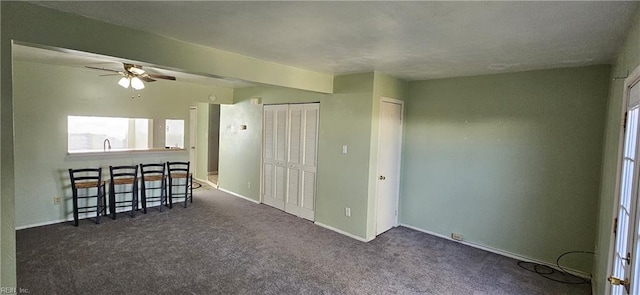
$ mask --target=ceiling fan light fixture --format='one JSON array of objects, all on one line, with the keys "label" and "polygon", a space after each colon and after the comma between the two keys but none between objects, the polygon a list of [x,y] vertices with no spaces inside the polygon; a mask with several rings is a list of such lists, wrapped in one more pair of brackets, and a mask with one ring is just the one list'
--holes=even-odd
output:
[{"label": "ceiling fan light fixture", "polygon": [[130,81],[128,77],[122,77],[118,82],[119,85],[126,89],[127,88],[129,87],[130,83]]},{"label": "ceiling fan light fixture", "polygon": [[132,67],[127,68],[128,71],[137,75],[141,75],[145,73],[145,71],[141,69],[134,66],[130,66]]},{"label": "ceiling fan light fixture", "polygon": [[135,89],[136,90],[140,90],[145,88],[144,84],[141,79],[137,78],[139,77],[134,77],[132,78],[131,79],[131,87]]}]

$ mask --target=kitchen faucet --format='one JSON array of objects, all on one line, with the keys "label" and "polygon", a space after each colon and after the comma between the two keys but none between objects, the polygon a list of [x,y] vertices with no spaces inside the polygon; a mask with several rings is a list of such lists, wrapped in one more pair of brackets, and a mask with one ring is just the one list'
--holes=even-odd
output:
[{"label": "kitchen faucet", "polygon": [[107,149],[110,150],[112,149],[111,144],[108,138],[106,138],[103,142],[103,149],[106,153]]}]

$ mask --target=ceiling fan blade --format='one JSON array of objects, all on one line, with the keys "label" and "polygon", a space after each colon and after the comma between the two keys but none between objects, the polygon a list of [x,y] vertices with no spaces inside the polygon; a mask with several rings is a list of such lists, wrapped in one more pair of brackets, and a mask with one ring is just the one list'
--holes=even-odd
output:
[{"label": "ceiling fan blade", "polygon": [[175,81],[177,79],[173,76],[159,75],[152,74],[148,74],[149,77],[157,79],[162,79]]},{"label": "ceiling fan blade", "polygon": [[157,81],[151,78],[147,75],[139,75],[141,76],[137,76],[137,77],[146,82],[152,82]]},{"label": "ceiling fan blade", "polygon": [[122,74],[122,72],[117,70],[102,68],[89,66],[85,66],[85,67],[90,69],[106,71],[113,72],[117,73]]}]

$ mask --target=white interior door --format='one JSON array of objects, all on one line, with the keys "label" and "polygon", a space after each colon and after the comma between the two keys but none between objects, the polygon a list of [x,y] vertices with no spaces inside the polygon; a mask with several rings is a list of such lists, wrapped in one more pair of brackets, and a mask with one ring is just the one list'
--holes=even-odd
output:
[{"label": "white interior door", "polygon": [[640,85],[636,82],[627,91],[627,107],[625,115],[623,148],[618,185],[618,195],[617,212],[614,232],[615,236],[611,270],[609,280],[611,284],[610,293],[618,295],[627,294],[639,294],[640,290],[638,285],[639,275],[637,259],[633,259],[639,251],[639,240],[638,211],[638,174],[639,168],[637,164],[638,154],[638,132],[640,96]]},{"label": "white interior door", "polygon": [[288,177],[287,196],[285,206],[285,211],[305,219],[314,220],[315,195],[317,146],[319,110],[319,104],[315,103],[313,104],[298,104],[289,106],[289,135],[287,173]]},{"label": "white interior door", "polygon": [[196,150],[197,144],[197,108],[190,108],[189,127],[189,138],[190,142],[189,147],[189,151],[190,170],[193,174],[196,169],[195,167],[197,162],[197,148]]},{"label": "white interior door", "polygon": [[263,181],[263,203],[272,206],[281,210],[285,208],[284,204],[286,196],[287,176],[287,168],[286,164],[287,156],[287,121],[288,105],[265,105],[263,119]]},{"label": "white interior door", "polygon": [[397,225],[397,212],[399,195],[401,150],[402,146],[402,121],[403,103],[400,101],[388,99],[381,100],[380,115],[380,124],[378,150],[378,175],[376,199],[376,236],[388,230]]}]

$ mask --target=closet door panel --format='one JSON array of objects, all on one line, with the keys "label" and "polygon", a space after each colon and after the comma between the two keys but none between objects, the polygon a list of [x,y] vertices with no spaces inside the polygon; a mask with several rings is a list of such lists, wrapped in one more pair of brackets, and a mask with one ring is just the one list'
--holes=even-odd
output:
[{"label": "closet door panel", "polygon": [[288,188],[287,201],[285,204],[285,212],[298,216],[299,216],[300,206],[299,202],[300,196],[300,171],[297,169],[293,169],[289,168],[288,171],[289,175],[288,182]]},{"label": "closet door panel", "polygon": [[305,171],[303,174],[303,189],[302,187],[303,199],[302,197],[303,203],[300,205],[305,209],[313,211],[314,210],[315,194],[315,185],[316,177],[315,173]]},{"label": "closet door panel", "polygon": [[289,117],[289,154],[288,161],[289,165],[296,165],[301,164],[301,160],[304,146],[303,145],[302,135],[303,127],[302,123],[303,115],[303,108],[299,105],[290,106]]},{"label": "closet door panel", "polygon": [[303,104],[304,111],[303,114],[303,160],[300,166],[301,173],[300,184],[300,199],[299,197],[300,210],[298,216],[310,220],[314,220],[315,212],[316,175],[317,169],[317,149],[318,133],[319,111],[319,104]]},{"label": "closet door panel", "polygon": [[287,171],[286,167],[276,166],[275,169],[275,193],[274,198],[281,204],[278,208],[284,211],[284,201],[286,197],[287,189]]},{"label": "closet door panel", "polygon": [[287,160],[287,105],[282,106],[280,105],[276,107],[275,116],[275,160],[279,162],[279,165],[284,165]]},{"label": "closet door panel", "polygon": [[299,216],[300,198],[301,169],[300,165],[303,151],[303,142],[302,138],[303,124],[302,126],[303,109],[302,105],[289,105],[289,114],[288,129],[289,133],[288,150],[288,160],[287,164],[288,174],[288,188],[287,199],[285,203],[285,212]]},{"label": "closet door panel", "polygon": [[319,116],[319,109],[317,104],[313,105],[309,105],[305,110],[304,149],[304,159],[303,163],[305,166],[316,167],[317,155],[318,122]]},{"label": "closet door panel", "polygon": [[278,158],[284,159],[286,156],[286,138],[287,106],[264,106],[263,125],[263,186],[262,184],[263,203],[284,210],[284,201],[286,194],[286,162]]}]

